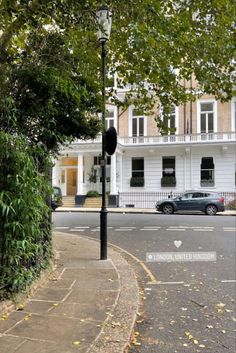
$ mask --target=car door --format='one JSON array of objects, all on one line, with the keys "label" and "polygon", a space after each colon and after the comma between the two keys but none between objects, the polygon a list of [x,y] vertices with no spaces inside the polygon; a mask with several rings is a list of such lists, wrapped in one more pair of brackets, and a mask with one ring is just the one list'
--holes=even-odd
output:
[{"label": "car door", "polygon": [[192,193],[186,193],[184,194],[179,198],[174,202],[176,202],[177,210],[192,210]]},{"label": "car door", "polygon": [[202,203],[204,200],[203,201],[204,195],[204,194],[200,192],[194,192],[192,196],[192,209],[195,210],[201,210],[203,208]]}]

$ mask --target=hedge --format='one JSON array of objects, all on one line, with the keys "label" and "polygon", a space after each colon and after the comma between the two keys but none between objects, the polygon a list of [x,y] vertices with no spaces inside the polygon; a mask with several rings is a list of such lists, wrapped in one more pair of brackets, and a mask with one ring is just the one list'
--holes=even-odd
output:
[{"label": "hedge", "polygon": [[1,263],[0,272],[0,300],[15,293],[23,290],[39,275],[41,270],[47,266],[52,254],[51,235],[50,212],[49,208],[46,204],[46,199],[51,191],[49,184],[39,169],[45,159],[42,153],[35,149],[32,149],[23,138],[15,137],[0,132],[0,259]]}]

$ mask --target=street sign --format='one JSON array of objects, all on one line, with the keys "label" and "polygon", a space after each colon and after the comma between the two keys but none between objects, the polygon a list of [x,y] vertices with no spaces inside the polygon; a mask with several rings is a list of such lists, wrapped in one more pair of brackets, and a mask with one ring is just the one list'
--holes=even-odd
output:
[{"label": "street sign", "polygon": [[116,149],[117,145],[117,133],[115,128],[114,127],[110,127],[105,133],[105,150],[109,155],[113,155]]}]

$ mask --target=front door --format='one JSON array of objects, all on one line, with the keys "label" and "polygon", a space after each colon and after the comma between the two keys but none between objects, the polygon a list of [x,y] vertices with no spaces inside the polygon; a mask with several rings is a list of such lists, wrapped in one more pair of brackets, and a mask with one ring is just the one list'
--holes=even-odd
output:
[{"label": "front door", "polygon": [[77,191],[77,168],[68,168],[67,171],[67,195],[76,195]]}]

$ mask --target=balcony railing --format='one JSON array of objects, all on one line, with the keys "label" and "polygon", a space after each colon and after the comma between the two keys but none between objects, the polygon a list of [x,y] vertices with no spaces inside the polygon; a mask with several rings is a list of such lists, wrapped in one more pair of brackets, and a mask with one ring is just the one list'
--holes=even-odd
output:
[{"label": "balcony railing", "polygon": [[179,144],[192,143],[219,142],[236,141],[236,132],[220,132],[218,133],[199,134],[183,135],[175,135],[155,136],[151,136],[129,137],[119,137],[118,142],[122,145],[134,145],[163,144]]},{"label": "balcony railing", "polygon": [[[199,134],[183,135],[176,135],[154,136],[150,136],[128,137],[118,137],[118,143],[121,145],[142,145],[175,144],[184,144],[188,143],[195,144],[203,143],[226,142],[236,142],[236,132],[219,132],[217,133]],[[76,140],[73,144],[85,144],[102,143],[102,136],[98,135],[96,139],[92,140]]]}]

